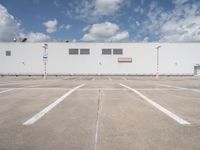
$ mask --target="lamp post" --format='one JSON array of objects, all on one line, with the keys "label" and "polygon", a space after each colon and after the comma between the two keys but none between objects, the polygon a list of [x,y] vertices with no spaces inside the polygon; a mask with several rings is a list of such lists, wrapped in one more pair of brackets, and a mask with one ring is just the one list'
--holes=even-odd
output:
[{"label": "lamp post", "polygon": [[159,50],[161,47],[162,46],[158,46],[156,47],[157,51],[157,66],[156,79],[159,79]]},{"label": "lamp post", "polygon": [[48,55],[47,51],[48,47],[48,44],[44,44],[43,46],[44,50],[43,58],[44,66],[44,79],[48,78],[47,77],[47,67]]}]

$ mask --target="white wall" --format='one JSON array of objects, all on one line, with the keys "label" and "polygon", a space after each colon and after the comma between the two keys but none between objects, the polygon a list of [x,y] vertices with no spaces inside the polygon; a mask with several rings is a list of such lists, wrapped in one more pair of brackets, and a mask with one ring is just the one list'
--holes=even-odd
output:
[{"label": "white wall", "polygon": [[[49,57],[47,66],[47,70],[48,74],[116,74],[150,74],[156,74],[156,61],[157,55],[155,47],[161,44],[160,55],[160,74],[193,74],[194,70],[194,65],[200,64],[200,44],[196,43],[179,43],[175,44],[161,43],[48,43],[48,53]],[[0,74],[43,74],[44,70],[43,58],[43,43],[0,43]],[[90,55],[68,55],[68,48],[90,48]],[[123,48],[123,55],[102,55],[101,48]],[[117,59],[120,57],[130,57],[133,59],[133,63],[118,63]],[[11,56],[5,56],[5,50],[11,50]]]}]

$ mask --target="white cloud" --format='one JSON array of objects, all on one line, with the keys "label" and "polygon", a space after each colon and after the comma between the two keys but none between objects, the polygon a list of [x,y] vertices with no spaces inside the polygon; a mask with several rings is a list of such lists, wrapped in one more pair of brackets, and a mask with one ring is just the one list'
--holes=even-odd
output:
[{"label": "white cloud", "polygon": [[63,11],[63,13],[71,17],[84,20],[84,21],[86,20],[92,22],[96,21],[103,17],[104,16],[109,16],[116,15],[116,14],[120,9],[121,7],[126,5],[126,1],[124,0],[82,0],[78,2],[75,1],[68,4],[69,5],[67,9],[68,10]]},{"label": "white cloud", "polygon": [[60,1],[56,0],[54,0],[53,3],[55,7],[59,8],[60,6]]},{"label": "white cloud", "polygon": [[15,16],[10,15],[5,7],[0,4],[0,19],[1,17],[0,22],[0,41],[13,41],[13,39],[17,37],[19,35],[20,29],[20,25],[21,25],[20,21],[17,20],[13,17]]},{"label": "white cloud", "polygon": [[140,14],[141,15],[145,14],[144,13],[144,9],[141,7],[139,6],[135,8],[134,9],[135,12]]},{"label": "white cloud", "polygon": [[200,33],[199,35],[200,27],[200,14],[199,16],[200,8],[200,3],[188,4],[187,3],[183,5],[183,3],[187,2],[187,0],[176,0],[178,4],[177,5],[175,9],[170,13],[172,14],[166,15],[167,19],[161,26],[161,41],[165,41],[174,42],[174,41],[181,42],[200,42]]},{"label": "white cloud", "polygon": [[72,26],[68,24],[66,25],[65,26],[64,24],[60,26],[59,29],[62,30],[62,29],[69,30]]},{"label": "white cloud", "polygon": [[32,32],[28,33],[25,34],[23,30],[21,29],[21,25],[20,21],[16,20],[15,17],[8,13],[7,9],[3,6],[0,4],[0,37],[0,41],[3,42],[11,42],[15,39],[17,39],[19,41],[23,38],[27,38],[29,42],[41,42],[50,40],[50,37],[42,33],[36,33]]},{"label": "white cloud", "polygon": [[69,29],[73,26],[70,25],[67,25],[66,24],[65,29]]},{"label": "white cloud", "polygon": [[43,24],[46,28],[46,32],[51,33],[58,31],[57,30],[57,25],[58,23],[56,19],[52,20],[50,20],[46,22],[43,23]]},{"label": "white cloud", "polygon": [[117,11],[118,11],[123,1],[124,0],[96,0],[95,5],[95,12],[97,15],[101,15],[105,16],[112,15]]},{"label": "white cloud", "polygon": [[82,32],[85,32],[89,30],[91,26],[89,25],[85,26],[82,30]]},{"label": "white cloud", "polygon": [[187,0],[173,0],[172,2],[177,5],[180,5],[185,3],[189,1]]},{"label": "white cloud", "polygon": [[120,31],[118,25],[109,22],[105,22],[105,23],[94,24],[88,29],[88,33],[85,34],[81,40],[84,41],[102,42],[107,42],[112,41],[114,42],[127,40],[129,37],[129,33],[126,31]]},{"label": "white cloud", "polygon": [[36,32],[37,33],[32,32],[25,34],[21,33],[20,36],[20,38],[27,38],[27,42],[45,42],[50,41],[51,38],[45,34]]},{"label": "white cloud", "polygon": [[121,31],[123,32],[118,32],[117,34],[112,36],[108,41],[118,42],[127,40],[129,37],[129,33],[126,31]]},{"label": "white cloud", "polygon": [[149,37],[145,37],[143,40],[144,44],[146,42],[149,42]]},{"label": "white cloud", "polygon": [[194,17],[191,17],[179,20],[180,21],[176,21],[172,20],[164,25],[163,25],[161,29],[162,35],[161,41],[168,41],[172,42],[175,41],[180,42],[184,41],[191,42],[199,42],[200,40],[200,17],[196,16],[192,16]]},{"label": "white cloud", "polygon": [[72,42],[75,43],[78,41],[75,39],[73,39]]},{"label": "white cloud", "polygon": [[142,24],[141,22],[140,30],[139,34],[148,34],[155,35],[160,37],[160,41],[165,42],[199,42],[200,40],[200,36],[199,32],[200,28],[200,2],[192,3],[188,3],[188,0],[172,0],[175,5],[174,9],[168,11],[164,11],[163,7],[158,6],[158,3],[152,2],[149,7],[149,13],[148,11],[147,16],[148,17]]},{"label": "white cloud", "polygon": [[140,26],[140,22],[138,21],[137,21],[134,23],[138,26]]}]

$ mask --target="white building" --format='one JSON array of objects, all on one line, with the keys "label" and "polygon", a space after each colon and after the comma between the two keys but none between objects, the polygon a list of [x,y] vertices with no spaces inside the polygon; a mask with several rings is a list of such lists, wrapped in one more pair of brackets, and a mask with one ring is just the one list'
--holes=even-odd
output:
[{"label": "white building", "polygon": [[[157,57],[159,61],[159,73],[162,75],[187,75],[200,74],[200,44],[196,43],[126,43],[48,43],[47,54],[48,52],[47,67],[47,74],[56,75],[155,75],[157,71]],[[0,43],[0,75],[16,74],[19,75],[42,75],[44,72],[44,66],[43,57],[45,57],[44,48],[44,43]],[[160,46],[158,55],[156,47]]]}]

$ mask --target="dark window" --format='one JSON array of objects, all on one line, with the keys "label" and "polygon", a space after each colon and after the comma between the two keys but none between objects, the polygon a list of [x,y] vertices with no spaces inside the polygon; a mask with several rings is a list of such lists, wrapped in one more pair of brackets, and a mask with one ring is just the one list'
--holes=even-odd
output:
[{"label": "dark window", "polygon": [[80,49],[80,54],[83,55],[89,55],[90,53],[90,49]]},{"label": "dark window", "polygon": [[123,50],[121,49],[113,49],[113,54],[116,55],[122,55],[123,54]]},{"label": "dark window", "polygon": [[11,51],[7,51],[5,52],[6,56],[11,56]]},{"label": "dark window", "polygon": [[78,55],[79,54],[79,50],[77,49],[69,49],[69,55]]},{"label": "dark window", "polygon": [[102,49],[102,55],[111,55],[113,53],[111,51],[113,50],[110,49]]}]

